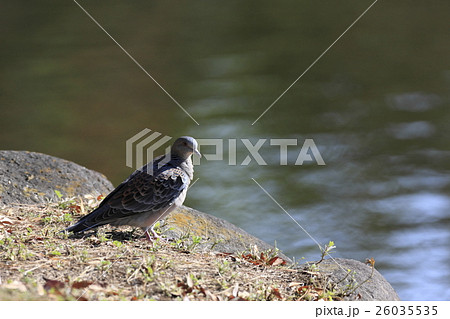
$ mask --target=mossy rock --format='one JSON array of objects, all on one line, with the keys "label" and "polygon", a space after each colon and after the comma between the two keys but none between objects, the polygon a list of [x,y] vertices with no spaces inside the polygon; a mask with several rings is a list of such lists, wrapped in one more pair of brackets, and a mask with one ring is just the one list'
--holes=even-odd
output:
[{"label": "mossy rock", "polygon": [[[188,207],[183,206],[173,211],[166,219],[163,228],[164,236],[169,237],[179,238],[185,235],[187,240],[195,236],[201,238],[196,248],[202,250],[211,250],[226,253],[240,253],[255,248],[260,252],[265,252],[272,251],[274,254],[276,251],[275,247],[254,236],[251,235],[242,229],[230,223],[223,219],[204,213]],[[278,251],[279,256],[289,262],[292,260]]]},{"label": "mossy rock", "polygon": [[107,194],[113,189],[113,185],[101,174],[69,161],[48,155],[39,153],[24,151],[0,151],[0,205],[27,204],[44,203],[50,200],[56,201],[60,200],[55,192],[56,190],[64,197],[72,197],[88,195],[98,196]]}]

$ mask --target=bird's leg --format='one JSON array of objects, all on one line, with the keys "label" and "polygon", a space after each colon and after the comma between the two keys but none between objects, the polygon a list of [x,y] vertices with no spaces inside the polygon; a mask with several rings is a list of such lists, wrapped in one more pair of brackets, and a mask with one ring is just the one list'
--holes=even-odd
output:
[{"label": "bird's leg", "polygon": [[[153,226],[150,227],[145,229],[144,232],[147,239],[150,243],[153,243],[153,240],[157,239],[162,240],[163,240],[162,237],[157,234],[153,228]],[[149,230],[151,232],[152,236],[149,234]]]},{"label": "bird's leg", "polygon": [[153,225],[150,229],[150,230],[152,234],[155,239],[162,239],[161,236],[159,236],[153,228],[154,227]]},{"label": "bird's leg", "polygon": [[154,243],[153,242],[148,232],[148,229],[146,229],[145,232],[144,232],[147,239],[150,243]]}]

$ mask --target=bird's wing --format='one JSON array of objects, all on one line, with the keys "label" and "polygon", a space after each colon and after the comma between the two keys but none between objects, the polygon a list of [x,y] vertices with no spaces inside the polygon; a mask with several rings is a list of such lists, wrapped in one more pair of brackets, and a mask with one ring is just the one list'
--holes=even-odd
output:
[{"label": "bird's wing", "polygon": [[111,208],[122,211],[124,215],[119,217],[127,217],[133,214],[148,211],[157,211],[172,204],[187,186],[189,183],[189,178],[185,172],[178,168],[169,168],[154,176],[150,175],[143,171],[140,171],[131,178],[122,186],[112,193],[110,197],[106,202]]},{"label": "bird's wing", "polygon": [[148,174],[144,168],[136,171],[108,195],[95,210],[81,219],[74,225],[65,230],[75,232],[82,231],[119,220],[123,218],[128,218],[144,212],[156,211],[172,205],[185,188],[187,188],[190,182],[190,178],[183,169],[166,164],[153,175]]}]

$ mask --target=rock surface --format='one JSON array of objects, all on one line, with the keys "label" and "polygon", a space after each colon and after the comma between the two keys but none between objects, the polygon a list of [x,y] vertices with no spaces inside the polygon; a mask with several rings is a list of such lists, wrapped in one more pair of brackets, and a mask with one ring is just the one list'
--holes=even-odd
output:
[{"label": "rock surface", "polygon": [[[335,283],[344,290],[353,285],[353,288],[357,287],[352,295],[347,300],[375,301],[398,301],[400,300],[396,292],[387,280],[375,269],[372,277],[372,268],[368,265],[358,261],[350,259],[335,258],[333,259],[326,259],[317,265],[320,271],[327,275],[329,279]],[[351,270],[355,274],[347,276],[347,270]],[[302,265],[301,267],[306,267],[306,265]]]},{"label": "rock surface", "polygon": [[[165,236],[170,237],[178,238],[183,235],[196,236],[202,238],[197,248],[203,250],[210,250],[228,253],[240,253],[247,250],[251,247],[256,246],[259,251],[266,251],[270,250],[275,251],[275,248],[267,243],[251,235],[240,228],[222,219],[196,210],[185,206],[182,206],[171,213],[166,219],[163,231]],[[289,262],[292,262],[288,257],[279,252],[279,256]]]},{"label": "rock surface", "polygon": [[90,194],[96,196],[103,194],[108,194],[113,188],[112,184],[101,174],[69,161],[48,155],[39,153],[23,151],[0,151],[0,205],[11,205],[15,203],[29,204],[40,203],[44,203],[50,200],[59,201],[58,197],[55,192],[56,189],[65,197],[81,196]]}]

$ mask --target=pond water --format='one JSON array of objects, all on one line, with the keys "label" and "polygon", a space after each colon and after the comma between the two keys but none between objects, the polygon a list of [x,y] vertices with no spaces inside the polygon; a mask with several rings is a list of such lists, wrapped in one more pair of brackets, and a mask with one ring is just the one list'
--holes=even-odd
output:
[{"label": "pond water", "polygon": [[[374,256],[377,269],[385,276],[404,300],[450,300],[450,134],[448,13],[450,9],[449,1],[379,1],[264,114],[260,116],[373,2],[352,0],[343,2],[281,1],[275,3],[267,1],[174,1],[114,1],[78,1],[171,95],[195,120],[182,111],[74,2],[48,1],[33,3],[2,1],[0,67],[0,148],[38,151],[71,160],[104,173],[116,186],[133,171],[125,165],[125,141],[146,127],[170,136],[191,135],[200,139],[224,139],[223,160],[201,160],[195,176],[200,178],[189,191],[187,205],[225,219],[270,243],[274,243],[288,255],[298,260],[316,260],[321,254],[314,240],[323,245],[333,240],[338,248],[333,256],[361,260]],[[314,157],[300,165],[294,165],[306,138],[313,140],[326,165],[317,165]],[[242,139],[253,145],[266,138],[258,152],[268,165],[259,165],[251,155],[249,165],[242,165],[249,152]],[[273,139],[289,139],[298,143],[287,147],[287,165],[280,165],[280,146],[269,144]],[[229,165],[230,150],[234,150],[236,144],[236,165]],[[201,151],[210,155],[215,149],[206,145]],[[294,222],[288,213],[312,236],[314,241]]]}]

